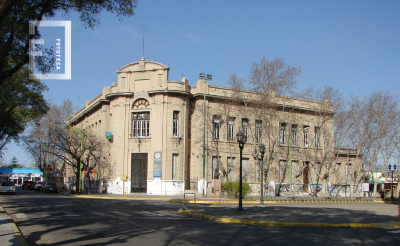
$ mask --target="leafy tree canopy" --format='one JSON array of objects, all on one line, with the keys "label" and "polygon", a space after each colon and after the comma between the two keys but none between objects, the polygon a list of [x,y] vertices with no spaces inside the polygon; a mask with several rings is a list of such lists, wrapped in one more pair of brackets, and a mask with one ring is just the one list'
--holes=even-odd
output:
[{"label": "leafy tree canopy", "polygon": [[[61,13],[78,12],[84,27],[94,29],[100,22],[99,16],[102,11],[107,11],[114,14],[120,18],[134,15],[134,9],[136,8],[137,0],[0,0],[0,157],[6,144],[12,140],[19,141],[18,135],[23,132],[26,127],[28,122],[38,118],[46,112],[48,108],[42,94],[43,91],[48,88],[38,80],[29,79],[29,74],[33,73],[27,66],[30,57],[29,52],[30,39],[40,39],[41,36],[36,26],[34,35],[29,35],[29,21],[41,21],[45,18],[51,18],[57,13]],[[46,49],[36,45],[35,50],[42,51],[42,56],[36,56],[35,60],[36,68],[43,73],[48,73],[54,68],[55,58],[51,49]]]},{"label": "leafy tree canopy", "polygon": [[29,122],[38,118],[47,111],[48,108],[42,94],[42,92],[48,88],[38,80],[29,78],[29,76],[32,72],[25,67],[23,67],[11,77],[6,79],[4,83],[0,85],[0,156],[6,144],[13,140],[19,143],[19,136],[24,130]]},{"label": "leafy tree canopy", "polygon": [[[29,47],[30,39],[40,39],[40,34],[37,28],[35,35],[29,35],[29,21],[41,21],[45,18],[51,18],[58,12],[64,13],[75,12],[79,12],[81,21],[85,27],[93,29],[100,23],[99,14],[105,10],[109,12],[114,13],[119,17],[130,16],[134,15],[134,9],[136,8],[137,0],[1,0],[0,6],[0,85],[4,83],[7,78],[9,78],[25,65],[29,62]],[[42,57],[37,57],[38,69],[44,73],[48,72],[54,67],[54,60],[52,56],[52,51],[44,48]],[[35,50],[42,50],[39,46]]]}]

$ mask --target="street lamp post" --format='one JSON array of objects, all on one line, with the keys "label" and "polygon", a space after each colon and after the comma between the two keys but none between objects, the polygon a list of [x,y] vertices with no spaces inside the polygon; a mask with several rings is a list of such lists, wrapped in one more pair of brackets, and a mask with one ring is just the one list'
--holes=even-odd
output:
[{"label": "street lamp post", "polygon": [[264,175],[263,162],[264,156],[266,149],[265,145],[260,143],[259,148],[261,155],[261,169],[260,173],[261,177],[261,181],[260,198],[260,205],[264,205],[263,199],[264,189],[263,191],[264,185],[263,181]]},{"label": "street lamp post", "polygon": [[244,133],[240,130],[236,135],[237,136],[237,140],[239,144],[240,152],[240,168],[239,187],[239,206],[237,210],[238,211],[244,211],[243,207],[242,206],[242,151],[247,140],[247,136],[243,134]]},{"label": "street lamp post", "polygon": [[390,163],[389,166],[389,170],[392,174],[391,187],[391,200],[394,199],[393,192],[393,181],[394,181],[393,177],[393,173],[395,172],[397,168],[396,164],[393,165],[393,167]]},{"label": "street lamp post", "polygon": [[78,170],[78,175],[79,173],[78,180],[78,192],[80,195],[81,191],[81,168],[82,164],[83,146],[83,136],[82,132],[68,124],[60,122],[55,122],[55,124],[61,124],[65,125],[69,127],[73,130],[81,135],[80,148],[80,154]]},{"label": "street lamp post", "polygon": [[[202,194],[204,197],[205,193],[205,134],[206,124],[205,126],[206,118],[206,90],[204,89],[203,93],[204,97],[203,102],[204,102],[203,107],[203,112],[204,116],[203,121],[203,186]],[[200,73],[199,75],[199,79],[202,79],[204,82],[212,80],[212,75],[209,74],[205,75],[204,73]]]}]

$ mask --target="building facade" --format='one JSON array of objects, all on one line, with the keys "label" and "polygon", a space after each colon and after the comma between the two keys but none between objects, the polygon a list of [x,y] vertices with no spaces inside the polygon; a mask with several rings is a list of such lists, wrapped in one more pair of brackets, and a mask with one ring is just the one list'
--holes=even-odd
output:
[{"label": "building facade", "polygon": [[[104,138],[108,135],[110,163],[114,170],[108,177],[104,177],[108,193],[118,193],[145,192],[149,194],[165,195],[182,194],[187,189],[210,195],[213,190],[213,179],[218,179],[222,182],[239,180],[239,150],[235,135],[240,130],[248,137],[243,152],[243,180],[252,186],[253,194],[259,194],[261,177],[264,176],[265,194],[278,195],[285,192],[308,193],[318,190],[328,193],[348,189],[359,182],[362,168],[361,159],[355,150],[336,149],[334,145],[333,108],[329,101],[318,102],[274,95],[274,92],[258,93],[247,91],[241,91],[210,85],[207,80],[199,79],[195,86],[189,86],[187,79],[183,77],[178,81],[168,79],[169,68],[163,64],[142,58],[117,70],[118,82],[103,88],[102,93],[88,103],[68,120],[68,124],[81,129],[90,130]],[[261,171],[261,154],[259,150],[260,143],[267,147],[263,158],[264,172]],[[73,176],[73,172],[67,169],[67,176]]]},{"label": "building facade", "polygon": [[13,182],[16,185],[21,185],[25,181],[43,181],[43,172],[40,170],[36,168],[12,168],[0,167],[0,180],[5,180]]}]

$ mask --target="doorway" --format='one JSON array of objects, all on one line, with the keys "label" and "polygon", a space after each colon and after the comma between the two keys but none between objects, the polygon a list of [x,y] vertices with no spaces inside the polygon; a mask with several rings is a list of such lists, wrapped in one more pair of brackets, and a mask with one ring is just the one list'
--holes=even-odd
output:
[{"label": "doorway", "polygon": [[132,177],[131,184],[131,192],[147,192],[147,174],[148,158],[148,154],[146,153],[132,153],[131,166],[131,179]]}]

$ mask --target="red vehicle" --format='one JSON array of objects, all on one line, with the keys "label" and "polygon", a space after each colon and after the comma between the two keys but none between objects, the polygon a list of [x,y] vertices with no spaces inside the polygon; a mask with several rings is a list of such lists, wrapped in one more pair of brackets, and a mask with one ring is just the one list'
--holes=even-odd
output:
[{"label": "red vehicle", "polygon": [[26,188],[29,189],[33,188],[33,181],[24,181],[22,185],[22,189]]}]

